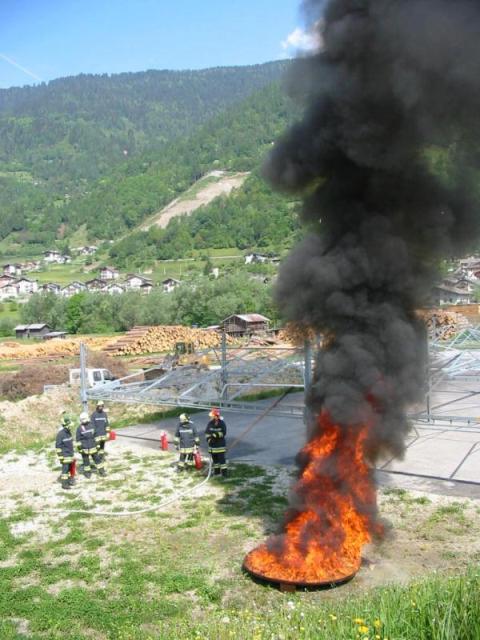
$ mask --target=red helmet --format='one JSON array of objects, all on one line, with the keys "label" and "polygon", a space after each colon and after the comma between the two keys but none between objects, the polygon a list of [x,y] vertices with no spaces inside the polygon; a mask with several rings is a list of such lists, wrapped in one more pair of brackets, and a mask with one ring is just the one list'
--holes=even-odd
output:
[{"label": "red helmet", "polygon": [[220,418],[220,410],[217,408],[212,408],[212,409],[209,414],[209,417],[214,418]]}]

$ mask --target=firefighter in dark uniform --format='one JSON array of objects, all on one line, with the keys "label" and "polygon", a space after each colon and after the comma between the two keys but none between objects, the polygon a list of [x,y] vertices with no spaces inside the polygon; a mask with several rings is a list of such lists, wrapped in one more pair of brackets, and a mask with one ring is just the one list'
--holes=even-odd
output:
[{"label": "firefighter in dark uniform", "polygon": [[62,469],[60,478],[62,489],[68,489],[76,483],[72,472],[72,465],[75,457],[72,431],[73,423],[70,417],[64,412],[62,412],[61,426],[57,433],[56,440],[56,453],[62,465]]},{"label": "firefighter in dark uniform", "polygon": [[194,455],[195,449],[199,446],[200,442],[197,431],[194,425],[187,414],[181,414],[179,418],[180,421],[176,430],[174,440],[175,443],[179,452],[179,459],[177,465],[177,470],[182,471],[189,467],[193,469],[194,463]]},{"label": "firefighter in dark uniform", "polygon": [[213,408],[209,414],[210,420],[206,428],[205,434],[213,464],[214,474],[217,475],[227,476],[226,449],[226,434],[227,430],[226,425],[217,408]]},{"label": "firefighter in dark uniform", "polygon": [[103,456],[98,454],[98,448],[95,439],[95,430],[91,423],[87,412],[83,412],[80,416],[80,423],[76,433],[76,439],[77,447],[82,456],[83,462],[83,469],[85,477],[90,478],[92,470],[91,458],[100,476],[105,476],[104,461]]},{"label": "firefighter in dark uniform", "polygon": [[110,429],[107,413],[104,409],[104,401],[98,401],[96,409],[92,414],[90,418],[91,423],[94,428],[94,433],[99,455],[103,458],[105,457],[105,442],[109,439]]}]

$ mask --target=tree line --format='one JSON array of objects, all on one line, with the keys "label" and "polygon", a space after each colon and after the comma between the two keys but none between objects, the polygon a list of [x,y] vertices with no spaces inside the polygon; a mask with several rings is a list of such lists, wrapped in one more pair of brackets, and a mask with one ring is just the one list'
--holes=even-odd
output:
[{"label": "tree line", "polygon": [[108,295],[96,293],[79,293],[69,298],[65,298],[51,294],[35,294],[21,308],[21,322],[26,323],[45,322],[54,330],[66,330],[70,333],[105,333],[126,331],[136,325],[171,324],[196,325],[202,327],[217,324],[231,314],[255,312],[263,314],[275,321],[279,316],[272,300],[271,288],[258,281],[253,280],[247,274],[237,273],[227,275],[217,279],[200,276],[190,284],[183,284],[169,294],[157,289],[148,295],[133,291],[118,295]]}]

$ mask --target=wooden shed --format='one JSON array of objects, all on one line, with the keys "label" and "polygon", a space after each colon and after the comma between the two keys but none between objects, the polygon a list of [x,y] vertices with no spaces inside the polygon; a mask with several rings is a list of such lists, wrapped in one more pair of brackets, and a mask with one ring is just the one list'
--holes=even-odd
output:
[{"label": "wooden shed", "polygon": [[51,331],[49,325],[39,323],[37,324],[19,325],[15,327],[16,338],[22,339],[25,338],[42,338]]},{"label": "wooden shed", "polygon": [[221,323],[221,327],[227,334],[240,336],[268,330],[270,320],[263,315],[251,313],[253,314],[235,314],[228,317]]}]

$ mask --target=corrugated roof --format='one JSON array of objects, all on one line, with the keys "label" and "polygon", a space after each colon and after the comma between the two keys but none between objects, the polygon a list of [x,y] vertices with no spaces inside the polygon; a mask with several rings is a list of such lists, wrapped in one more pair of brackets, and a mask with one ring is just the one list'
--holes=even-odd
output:
[{"label": "corrugated roof", "polygon": [[247,322],[265,322],[263,321],[269,322],[269,319],[264,316],[260,314],[257,314],[254,313],[250,314],[234,314],[225,320],[227,320],[233,317],[237,317]]},{"label": "corrugated roof", "polygon": [[23,325],[19,325],[15,327],[15,331],[20,330],[18,331],[27,330],[39,330],[43,328],[49,326],[45,323],[33,323],[35,324]]}]

